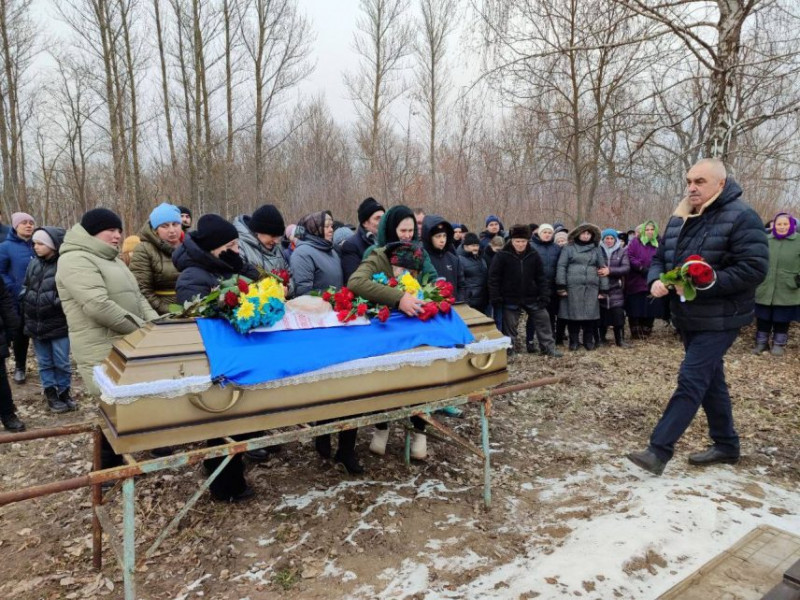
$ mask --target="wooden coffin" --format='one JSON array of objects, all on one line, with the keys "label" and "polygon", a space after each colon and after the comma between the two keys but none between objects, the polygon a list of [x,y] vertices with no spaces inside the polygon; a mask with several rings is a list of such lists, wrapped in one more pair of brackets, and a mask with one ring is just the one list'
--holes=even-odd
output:
[{"label": "wooden coffin", "polygon": [[[483,390],[507,380],[507,358],[505,349],[489,354],[468,355],[455,361],[437,360],[427,366],[404,366],[392,371],[370,373],[267,389],[252,389],[213,385],[205,391],[175,397],[141,396],[130,402],[100,402],[103,429],[116,453],[130,452],[300,424],[422,404]],[[103,365],[106,376],[116,386],[208,375],[209,365],[199,330],[193,319],[150,324],[118,341]],[[499,340],[502,336],[491,319],[464,304],[455,307],[477,340]]]}]

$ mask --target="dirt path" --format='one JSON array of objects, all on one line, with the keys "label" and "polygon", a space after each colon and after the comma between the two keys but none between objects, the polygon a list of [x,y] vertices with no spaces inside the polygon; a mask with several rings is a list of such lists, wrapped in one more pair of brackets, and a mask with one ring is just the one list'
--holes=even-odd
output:
[{"label": "dirt path", "polygon": [[[550,375],[566,375],[566,383],[512,396],[497,402],[491,423],[494,503],[490,513],[482,509],[482,462],[454,447],[434,441],[429,444],[432,456],[425,464],[403,465],[401,427],[394,426],[387,456],[381,459],[368,454],[369,431],[361,433],[358,448],[368,471],[366,477],[348,477],[317,457],[310,445],[290,444],[268,464],[252,466],[248,474],[259,493],[253,501],[237,507],[201,501],[137,576],[142,599],[395,598],[654,598],[761,522],[800,533],[799,459],[800,455],[800,346],[792,341],[784,359],[749,355],[750,331],[730,351],[727,370],[745,457],[739,466],[700,470],[687,467],[684,454],[706,445],[704,419],[698,417],[662,478],[649,477],[626,463],[624,452],[642,447],[671,390],[682,352],[677,342],[665,328],[649,343],[636,342],[634,350],[604,349],[591,353],[581,351],[555,361],[522,355],[511,364],[512,383]],[[101,575],[91,569],[89,491],[82,490],[0,508],[0,598],[28,599],[121,598],[121,578],[109,550]],[[88,436],[0,447],[0,488],[5,490],[82,473],[89,469]],[[202,479],[198,470],[184,470],[137,480],[137,532],[140,548],[152,541]],[[45,427],[60,421],[45,411],[36,377],[13,391],[28,427]],[[479,420],[474,409],[462,420],[447,419],[449,424],[466,437],[479,441]],[[82,421],[91,415],[87,405],[67,420]]]}]

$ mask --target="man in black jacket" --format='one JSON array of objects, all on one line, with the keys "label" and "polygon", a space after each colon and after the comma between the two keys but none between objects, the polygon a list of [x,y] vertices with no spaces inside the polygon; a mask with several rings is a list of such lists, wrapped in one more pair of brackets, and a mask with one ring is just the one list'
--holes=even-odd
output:
[{"label": "man in black jacket", "polygon": [[[706,451],[689,455],[689,464],[696,465],[739,462],[739,439],[734,427],[731,402],[724,374],[723,359],[742,327],[751,322],[754,314],[754,291],[765,278],[768,268],[768,245],[761,221],[756,212],[741,200],[742,189],[727,173],[723,163],[716,159],[703,159],[693,166],[687,174],[687,197],[682,200],[668,224],[661,244],[648,272],[651,294],[655,297],[670,296],[671,319],[683,338],[685,357],[680,368],[677,387],[653,432],[647,450],[629,454],[628,458],[638,466],[658,476],[673,455],[675,445],[691,422],[700,406],[705,410],[713,443]],[[694,301],[681,301],[682,288],[669,289],[659,280],[660,275],[684,263],[690,255],[700,255],[715,271],[717,282],[705,289],[699,289]]]},{"label": "man in black jacket", "polygon": [[366,249],[374,244],[381,218],[386,210],[373,197],[368,197],[358,206],[358,214],[359,226],[355,233],[342,243],[340,252],[343,275],[343,280],[346,286],[348,279],[356,270],[360,264]]},{"label": "man in black jacket", "polygon": [[489,269],[488,285],[490,301],[496,310],[502,310],[502,332],[511,338],[513,343],[517,334],[520,311],[525,310],[529,319],[533,319],[537,337],[543,354],[555,357],[563,356],[556,350],[549,316],[546,309],[550,300],[551,293],[540,256],[529,244],[531,234],[528,225],[514,225],[510,231],[510,240],[495,257]]}]

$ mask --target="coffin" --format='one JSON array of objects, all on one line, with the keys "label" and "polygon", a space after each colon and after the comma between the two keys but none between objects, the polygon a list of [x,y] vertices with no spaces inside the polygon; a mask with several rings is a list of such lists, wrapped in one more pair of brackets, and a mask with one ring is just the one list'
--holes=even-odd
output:
[{"label": "coffin", "polygon": [[318,421],[341,418],[417,405],[480,391],[507,381],[507,338],[502,336],[491,319],[463,304],[455,308],[477,341],[464,349],[418,348],[381,357],[381,366],[374,370],[358,361],[347,363],[340,369],[326,369],[252,388],[242,388],[231,385],[223,387],[209,381],[209,365],[199,330],[194,320],[169,321],[148,325],[116,342],[109,357],[95,371],[95,378],[103,391],[99,408],[104,432],[116,453],[124,453]]}]

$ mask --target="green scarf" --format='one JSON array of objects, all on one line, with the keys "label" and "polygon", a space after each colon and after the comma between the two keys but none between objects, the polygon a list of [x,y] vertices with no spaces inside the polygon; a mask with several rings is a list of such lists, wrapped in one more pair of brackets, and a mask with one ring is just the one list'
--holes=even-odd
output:
[{"label": "green scarf", "polygon": [[[640,234],[639,239],[642,244],[645,245],[649,244],[656,248],[658,247],[658,236],[659,230],[657,224],[653,220],[648,220],[640,225]],[[654,233],[650,239],[645,232],[647,225],[652,225],[654,228]]]}]

